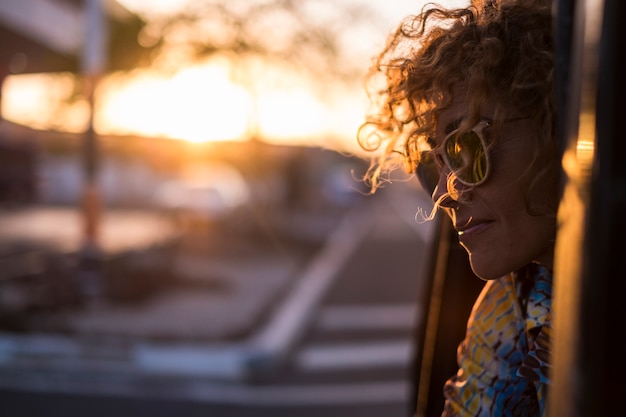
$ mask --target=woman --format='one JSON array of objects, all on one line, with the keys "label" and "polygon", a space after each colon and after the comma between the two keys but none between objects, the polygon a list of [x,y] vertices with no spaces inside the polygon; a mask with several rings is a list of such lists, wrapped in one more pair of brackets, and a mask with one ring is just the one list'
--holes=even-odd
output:
[{"label": "woman", "polygon": [[466,336],[457,350],[458,372],[448,380],[443,388],[445,400],[443,416],[538,416],[544,414],[549,377],[552,269],[559,189],[560,168],[556,141],[553,88],[554,72],[551,2],[547,0],[494,0],[474,3],[470,7],[450,10],[428,4],[419,15],[407,18],[390,37],[385,48],[377,57],[367,79],[372,108],[359,132],[359,143],[366,149],[379,152],[367,174],[373,193],[385,179],[385,174],[401,164],[408,172],[414,172],[435,203],[435,210],[442,210],[450,217],[461,244],[467,251],[474,274],[487,281],[469,317]]}]

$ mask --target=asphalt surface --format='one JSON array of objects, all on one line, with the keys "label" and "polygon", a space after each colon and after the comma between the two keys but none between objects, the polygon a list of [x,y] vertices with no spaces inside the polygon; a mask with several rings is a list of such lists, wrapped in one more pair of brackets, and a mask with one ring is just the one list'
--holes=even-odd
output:
[{"label": "asphalt surface", "polygon": [[[207,245],[206,235],[198,234],[173,259],[179,277],[176,285],[141,303],[123,305],[103,303],[84,309],[39,318],[38,327],[47,330],[19,334],[4,332],[0,336],[0,399],[12,398],[15,410],[28,411],[27,393],[36,393],[39,401],[48,398],[59,408],[68,404],[54,400],[73,395],[72,404],[80,409],[81,398],[113,400],[126,415],[132,408],[164,412],[171,406],[189,416],[211,404],[212,415],[244,416],[252,409],[263,408],[270,415],[290,415],[288,410],[302,410],[303,406],[316,404],[318,416],[325,406],[343,410],[341,415],[372,415],[372,411],[400,410],[407,398],[407,381],[397,380],[397,369],[405,367],[410,357],[409,333],[418,318],[415,296],[420,287],[420,270],[432,231],[430,225],[416,222],[415,211],[429,203],[411,187],[396,187],[396,191],[339,211],[282,217],[283,233],[261,233],[260,244],[243,247],[224,241]],[[391,334],[391,339],[366,340],[371,334]],[[386,371],[376,370],[376,366],[396,369],[391,378],[384,377]],[[366,326],[357,336],[345,329]],[[297,370],[282,368],[287,357]],[[276,369],[284,369],[275,375],[262,379]],[[357,369],[363,365],[370,366],[365,373]],[[157,397],[167,402],[158,407]],[[144,397],[145,404],[132,400]]]}]

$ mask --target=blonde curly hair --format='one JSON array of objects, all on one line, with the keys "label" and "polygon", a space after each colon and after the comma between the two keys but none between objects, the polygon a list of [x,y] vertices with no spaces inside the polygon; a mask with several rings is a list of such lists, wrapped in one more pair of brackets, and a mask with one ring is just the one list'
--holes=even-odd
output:
[{"label": "blonde curly hair", "polygon": [[[434,135],[438,114],[451,104],[455,87],[464,86],[470,99],[466,127],[480,119],[480,106],[490,99],[506,104],[502,109],[514,109],[517,114],[528,118],[539,127],[534,161],[529,168],[529,190],[536,181],[545,180],[555,181],[557,165],[557,146],[555,138],[553,24],[551,0],[475,0],[469,7],[449,9],[433,3],[426,4],[418,15],[406,17],[388,38],[384,49],[375,57],[365,80],[365,88],[370,100],[370,109],[357,134],[357,140],[363,149],[376,153],[364,178],[373,193],[385,180],[385,175],[401,165],[407,173],[412,173],[420,162],[420,154],[429,136]],[[508,115],[503,111],[494,115],[494,125],[503,122]]]}]

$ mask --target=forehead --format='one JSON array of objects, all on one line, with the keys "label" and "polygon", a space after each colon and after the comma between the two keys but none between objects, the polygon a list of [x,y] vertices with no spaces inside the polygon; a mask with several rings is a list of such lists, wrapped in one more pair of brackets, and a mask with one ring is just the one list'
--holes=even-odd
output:
[{"label": "forehead", "polygon": [[449,103],[437,112],[436,121],[436,138],[443,141],[443,137],[459,126],[463,119],[469,116],[470,102],[467,96],[466,90],[457,87],[453,91],[447,103]]},{"label": "forehead", "polygon": [[497,113],[507,112],[504,104],[493,98],[484,100],[472,108],[472,104],[466,89],[459,88],[455,88],[447,105],[437,113],[435,139],[439,143],[452,131],[460,127],[470,130],[473,126],[462,124],[470,123],[474,124],[481,120],[494,120]]}]

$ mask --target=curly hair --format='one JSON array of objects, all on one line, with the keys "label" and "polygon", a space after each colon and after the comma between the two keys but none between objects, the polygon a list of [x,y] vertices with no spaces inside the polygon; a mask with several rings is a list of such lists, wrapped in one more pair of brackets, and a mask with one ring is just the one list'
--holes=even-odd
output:
[{"label": "curly hair", "polygon": [[427,138],[434,134],[438,114],[452,103],[454,89],[462,85],[467,91],[469,103],[466,125],[479,120],[481,105],[491,98],[504,106],[494,116],[494,126],[507,117],[506,109],[513,109],[517,113],[529,118],[539,127],[535,158],[529,169],[534,178],[528,183],[533,183],[542,177],[552,179],[557,161],[556,154],[554,110],[554,63],[551,0],[475,0],[466,8],[447,9],[432,3],[426,4],[418,15],[407,17],[389,37],[383,50],[375,57],[365,80],[365,88],[370,100],[370,109],[357,134],[358,143],[364,150],[376,153],[365,176],[372,194],[380,186],[384,175],[401,165],[409,174],[415,170]]}]

